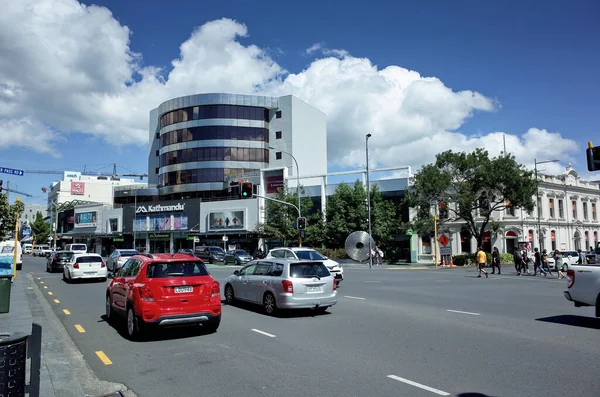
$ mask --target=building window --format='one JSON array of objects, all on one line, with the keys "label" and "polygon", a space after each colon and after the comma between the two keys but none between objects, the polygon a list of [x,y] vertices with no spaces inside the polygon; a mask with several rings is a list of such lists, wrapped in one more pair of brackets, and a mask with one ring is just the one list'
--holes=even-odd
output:
[{"label": "building window", "polygon": [[236,105],[204,105],[179,109],[166,113],[160,117],[159,124],[159,129],[172,124],[193,120],[210,119],[220,118],[221,119],[234,119],[257,120],[269,122],[269,110],[261,107],[255,107]]},{"label": "building window", "polygon": [[582,203],[583,207],[583,214],[584,220],[588,220],[588,203],[586,202],[584,202]]},{"label": "building window", "polygon": [[438,204],[439,211],[439,215],[440,219],[447,219],[448,217],[448,207],[447,203],[443,201],[439,201]]},{"label": "building window", "polygon": [[572,200],[572,205],[573,219],[577,219],[577,204],[576,200]]},{"label": "building window", "polygon": [[157,168],[159,167],[155,168],[155,174],[158,174],[159,172],[159,168]]},{"label": "building window", "polygon": [[556,234],[554,230],[552,230],[551,233],[551,247],[552,251],[555,251],[556,249]]},{"label": "building window", "polygon": [[281,139],[282,137],[282,131],[276,131],[276,139]]},{"label": "building window", "polygon": [[156,150],[155,152],[155,156],[158,157],[159,155],[159,150]]},{"label": "building window", "polygon": [[539,218],[543,217],[542,216],[542,201],[540,197],[538,197],[537,202],[537,213]]},{"label": "building window", "polygon": [[282,117],[282,111],[277,111],[276,114],[276,118],[279,119]]},{"label": "building window", "polygon": [[276,152],[276,160],[281,160],[282,158],[282,152]]},{"label": "building window", "polygon": [[514,206],[508,205],[505,209],[507,215],[512,216],[516,216],[516,210]]},{"label": "building window", "polygon": [[466,253],[471,253],[471,237],[470,233],[466,231],[462,231],[460,234],[461,244],[461,252]]},{"label": "building window", "polygon": [[160,134],[158,131],[155,135],[155,139],[159,139],[160,138]]},{"label": "building window", "polygon": [[596,205],[596,203],[592,203],[591,205],[592,211],[592,218],[594,221],[597,220]]},{"label": "building window", "polygon": [[554,203],[554,199],[550,197],[549,202],[550,218],[554,218],[555,216]]},{"label": "building window", "polygon": [[431,239],[430,237],[424,237],[426,236],[422,237],[422,254],[432,254]]},{"label": "building window", "polygon": [[559,199],[558,202],[558,204],[559,218],[564,219],[564,213],[563,204],[563,200]]}]

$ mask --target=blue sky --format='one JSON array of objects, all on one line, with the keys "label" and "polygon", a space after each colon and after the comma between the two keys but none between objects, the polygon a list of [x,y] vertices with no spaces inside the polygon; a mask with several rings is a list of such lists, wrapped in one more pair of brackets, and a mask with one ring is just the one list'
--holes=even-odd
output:
[{"label": "blue sky", "polygon": [[[249,36],[236,39],[244,46],[257,45],[282,68],[294,74],[309,68],[315,59],[327,54],[305,53],[314,43],[322,43],[323,48],[347,50],[355,58],[367,58],[380,69],[393,65],[415,71],[424,77],[435,77],[454,92],[468,90],[480,93],[496,103],[493,111],[475,109],[472,117],[465,117],[457,128],[447,128],[470,137],[498,132],[520,136],[532,128],[546,130],[576,143],[564,146],[568,152],[552,151],[547,154],[573,164],[582,174],[585,167],[584,151],[588,140],[600,141],[600,96],[600,25],[597,21],[600,11],[600,3],[596,1],[514,1],[492,2],[462,1],[372,1],[367,3],[355,1],[306,1],[294,4],[253,1],[204,2],[148,0],[142,3],[128,1],[108,0],[84,3],[107,7],[119,23],[131,29],[129,48],[142,56],[141,65],[164,68],[161,75],[168,76],[173,59],[180,57],[180,45],[188,39],[196,27],[224,17],[233,19],[247,26]],[[137,172],[146,172],[146,145],[130,143],[120,144],[116,138],[107,139],[100,133],[63,132],[65,124],[41,115],[34,116],[51,131],[56,133],[54,147],[60,149],[60,159],[16,144],[0,149],[1,166],[28,170],[41,169],[97,169],[114,162]],[[36,197],[24,201],[40,202],[43,197],[40,189],[59,177],[50,175],[27,175],[23,177],[3,177]],[[545,156],[534,148],[517,157],[524,162]],[[346,160],[330,165],[330,172],[352,168]],[[385,161],[377,166],[402,166]],[[29,138],[35,142],[36,136],[33,131]],[[3,68],[0,62],[0,84]],[[128,172],[124,167],[119,172]]]}]

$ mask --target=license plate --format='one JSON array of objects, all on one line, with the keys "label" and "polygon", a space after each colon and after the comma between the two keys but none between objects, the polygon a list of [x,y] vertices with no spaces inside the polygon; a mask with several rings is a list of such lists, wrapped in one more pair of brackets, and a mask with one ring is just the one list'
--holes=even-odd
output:
[{"label": "license plate", "polygon": [[97,273],[95,272],[84,272],[84,274],[88,275],[92,275]]},{"label": "license plate", "polygon": [[307,288],[307,292],[321,292],[323,291],[322,286],[308,286]]},{"label": "license plate", "polygon": [[175,293],[186,293],[193,292],[193,287],[191,286],[178,286],[180,287],[175,287],[174,290]]}]

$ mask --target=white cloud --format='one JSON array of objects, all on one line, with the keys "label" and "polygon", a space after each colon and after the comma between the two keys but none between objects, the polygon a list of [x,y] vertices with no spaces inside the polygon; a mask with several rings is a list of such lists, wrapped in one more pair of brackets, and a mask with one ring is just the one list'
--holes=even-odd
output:
[{"label": "white cloud", "polygon": [[0,120],[0,147],[6,148],[15,147],[19,147],[29,149],[36,152],[49,154],[54,157],[60,157],[60,153],[57,149],[56,144],[64,141],[64,138],[56,133],[50,128],[35,120],[28,118],[21,118],[23,119]]},{"label": "white cloud", "polygon": [[[42,145],[27,146],[33,150],[49,152],[57,138],[56,130],[65,133],[78,132],[95,135],[117,145],[130,144],[147,145],[148,111],[169,98],[203,92],[258,93],[272,95],[295,95],[325,112],[328,117],[328,144],[330,165],[353,168],[364,164],[364,138],[366,133],[374,134],[370,141],[375,166],[419,165],[433,160],[435,153],[448,149],[467,150],[482,146],[497,154],[502,146],[502,132],[469,137],[457,131],[474,113],[495,111],[500,107],[495,101],[475,91],[453,91],[437,78],[421,76],[418,72],[395,66],[380,68],[367,59],[353,56],[344,50],[326,48],[325,43],[317,43],[306,50],[306,54],[323,56],[311,62],[302,72],[289,73],[269,56],[270,51],[253,45],[242,45],[238,39],[249,35],[246,26],[229,18],[208,22],[196,29],[180,47],[180,54],[169,69],[143,65],[141,56],[130,49],[130,29],[120,24],[106,8],[82,5],[74,0],[0,0],[3,4],[0,23],[0,127],[17,123],[26,135],[34,133],[46,137]],[[520,136],[506,134],[508,149],[525,163],[535,157],[562,156],[575,151],[575,144],[557,134],[533,128]],[[3,137],[5,145],[25,145],[12,138]],[[5,135],[6,128],[0,128],[0,134]]]}]

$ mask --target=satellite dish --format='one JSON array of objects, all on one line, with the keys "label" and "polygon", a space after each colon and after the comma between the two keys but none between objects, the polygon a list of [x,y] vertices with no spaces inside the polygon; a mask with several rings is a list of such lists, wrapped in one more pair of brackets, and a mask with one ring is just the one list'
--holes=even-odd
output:
[{"label": "satellite dish", "polygon": [[375,242],[366,231],[355,231],[348,236],[345,242],[345,246],[346,254],[351,258],[356,261],[362,262],[368,260],[370,252],[369,251],[369,239],[371,243],[371,248],[375,248]]}]

